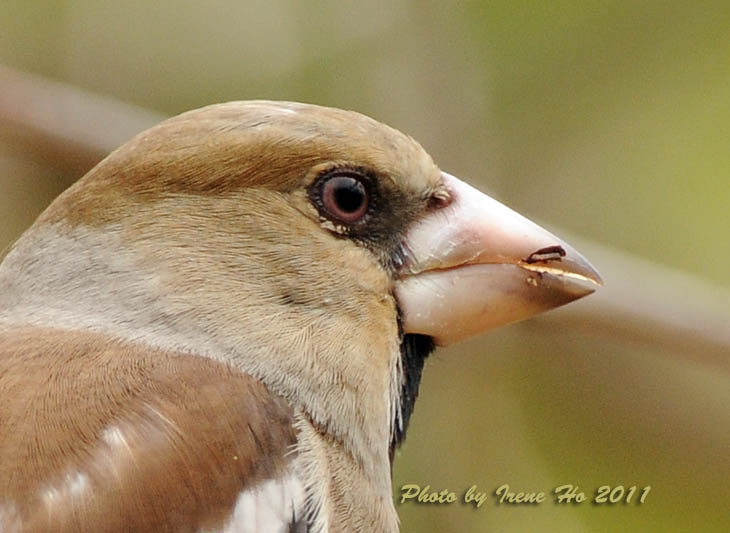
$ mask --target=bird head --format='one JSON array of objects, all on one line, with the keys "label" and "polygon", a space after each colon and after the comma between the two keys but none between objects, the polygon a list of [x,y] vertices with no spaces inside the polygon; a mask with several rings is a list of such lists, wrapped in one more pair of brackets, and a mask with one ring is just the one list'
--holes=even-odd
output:
[{"label": "bird head", "polygon": [[587,261],[566,243],[462,181],[440,170],[420,145],[410,137],[358,113],[296,103],[253,101],[215,105],[183,114],[142,133],[109,156],[56,201],[39,220],[29,237],[52,258],[53,265],[25,270],[25,289],[35,287],[45,300],[45,311],[60,320],[166,348],[208,356],[245,370],[303,411],[315,426],[353,450],[386,448],[385,453],[402,440],[418,389],[423,360],[432,349],[566,303],[591,293],[601,279]]}]

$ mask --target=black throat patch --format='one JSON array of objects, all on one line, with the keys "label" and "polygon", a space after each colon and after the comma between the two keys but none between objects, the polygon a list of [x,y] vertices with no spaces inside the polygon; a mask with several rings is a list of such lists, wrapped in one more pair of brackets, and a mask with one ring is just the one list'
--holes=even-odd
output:
[{"label": "black throat patch", "polygon": [[391,463],[395,448],[401,445],[405,438],[408,427],[418,394],[422,373],[426,358],[431,354],[436,347],[432,337],[418,334],[404,334],[400,347],[404,379],[401,391],[401,414],[402,426],[394,428],[390,447]]}]

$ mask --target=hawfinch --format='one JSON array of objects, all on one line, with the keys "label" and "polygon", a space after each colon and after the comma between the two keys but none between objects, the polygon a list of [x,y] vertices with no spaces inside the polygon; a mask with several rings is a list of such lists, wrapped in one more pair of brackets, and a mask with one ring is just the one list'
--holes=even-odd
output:
[{"label": "hawfinch", "polygon": [[249,101],[216,105],[182,114],[136,136],[105,159],[57,199],[11,249],[0,267],[0,530],[4,532],[219,531],[254,532],[391,532],[399,529],[390,486],[393,451],[404,440],[425,360],[433,348],[562,305],[592,292],[601,279],[587,261],[566,243],[436,166],[429,155],[412,138],[358,113],[296,103]]}]

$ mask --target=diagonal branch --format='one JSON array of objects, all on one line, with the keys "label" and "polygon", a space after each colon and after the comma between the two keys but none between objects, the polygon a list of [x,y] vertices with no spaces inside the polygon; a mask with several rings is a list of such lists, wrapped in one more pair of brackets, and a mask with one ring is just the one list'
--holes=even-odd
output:
[{"label": "diagonal branch", "polygon": [[84,91],[68,85],[25,73],[0,65],[0,139],[22,145],[24,149],[64,170],[77,175],[82,175],[110,152],[134,135],[164,119],[163,115]]}]

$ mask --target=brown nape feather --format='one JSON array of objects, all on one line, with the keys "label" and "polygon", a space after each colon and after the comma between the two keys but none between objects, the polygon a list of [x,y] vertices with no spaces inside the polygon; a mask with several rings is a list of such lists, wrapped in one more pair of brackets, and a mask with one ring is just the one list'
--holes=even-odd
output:
[{"label": "brown nape feather", "polygon": [[0,397],[13,400],[0,403],[0,503],[12,505],[26,532],[129,531],[195,531],[204,527],[222,527],[240,491],[264,479],[275,477],[284,469],[284,455],[295,439],[290,408],[261,384],[229,366],[206,358],[181,355],[114,340],[95,334],[30,328],[0,335]]}]

